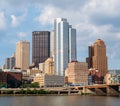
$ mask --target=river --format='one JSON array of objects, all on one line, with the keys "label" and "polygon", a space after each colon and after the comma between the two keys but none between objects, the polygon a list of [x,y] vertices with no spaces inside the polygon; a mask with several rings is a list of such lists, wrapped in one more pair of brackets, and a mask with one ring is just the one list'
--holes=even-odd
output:
[{"label": "river", "polygon": [[99,96],[0,96],[0,106],[120,106],[120,97],[115,97]]}]

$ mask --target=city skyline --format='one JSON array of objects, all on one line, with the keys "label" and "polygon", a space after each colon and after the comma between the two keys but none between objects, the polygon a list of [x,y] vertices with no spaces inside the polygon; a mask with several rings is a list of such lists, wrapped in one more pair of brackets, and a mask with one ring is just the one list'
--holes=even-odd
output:
[{"label": "city skyline", "polygon": [[1,50],[0,51],[0,66],[4,64],[5,62],[5,58],[10,57],[15,51],[15,43],[21,40],[26,40],[31,42],[32,36],[31,32],[35,30],[39,31],[48,30],[50,31],[53,30],[53,25],[54,19],[58,17],[62,17],[67,18],[69,22],[73,25],[73,27],[77,29],[77,57],[78,61],[85,61],[85,58],[88,57],[88,46],[92,44],[93,44],[93,42],[100,38],[101,39],[106,43],[107,54],[108,58],[108,69],[120,69],[120,57],[119,52],[120,48],[119,47],[120,45],[119,40],[120,42],[119,19],[120,15],[119,14],[119,5],[120,1],[118,0],[114,1],[114,0],[107,1],[109,0],[103,1],[105,0],[99,1],[95,0],[89,1],[86,0],[74,1],[74,5],[72,1],[72,0],[61,1],[57,0],[56,2],[54,1],[46,0],[39,2],[39,0],[34,1],[30,0],[29,3],[27,0],[21,1],[15,1],[1,0],[0,9],[0,39],[1,43],[0,46]]}]

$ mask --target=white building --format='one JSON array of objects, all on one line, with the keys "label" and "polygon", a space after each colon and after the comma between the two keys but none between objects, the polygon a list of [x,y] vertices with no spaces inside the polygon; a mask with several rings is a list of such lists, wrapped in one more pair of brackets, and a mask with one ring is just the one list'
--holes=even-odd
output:
[{"label": "white building", "polygon": [[68,24],[67,19],[61,18],[57,18],[56,20],[55,18],[54,25],[54,44],[55,52],[54,50],[55,55],[54,60],[55,58],[55,74],[58,75],[64,76],[65,74],[65,70],[69,62],[73,61],[71,60],[76,60],[76,29],[73,29],[71,25],[69,25],[69,22]]}]

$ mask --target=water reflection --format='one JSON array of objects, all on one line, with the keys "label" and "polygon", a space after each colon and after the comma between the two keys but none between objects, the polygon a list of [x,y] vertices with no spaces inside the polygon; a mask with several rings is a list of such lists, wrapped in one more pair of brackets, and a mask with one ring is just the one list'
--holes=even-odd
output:
[{"label": "water reflection", "polygon": [[0,97],[0,106],[119,106],[120,102],[120,98],[118,97],[109,97],[99,96],[101,97],[95,96],[7,96],[3,97]]}]

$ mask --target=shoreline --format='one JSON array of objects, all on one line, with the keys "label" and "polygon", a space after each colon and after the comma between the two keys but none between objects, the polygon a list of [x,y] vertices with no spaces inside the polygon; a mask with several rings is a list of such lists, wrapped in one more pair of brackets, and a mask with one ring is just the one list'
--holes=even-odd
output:
[{"label": "shoreline", "polygon": [[120,97],[120,95],[94,95],[90,94],[88,95],[74,94],[68,94],[70,95],[66,94],[0,94],[0,97],[4,96],[2,97],[9,96],[102,96],[106,97],[104,96],[109,97]]}]

